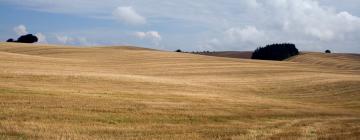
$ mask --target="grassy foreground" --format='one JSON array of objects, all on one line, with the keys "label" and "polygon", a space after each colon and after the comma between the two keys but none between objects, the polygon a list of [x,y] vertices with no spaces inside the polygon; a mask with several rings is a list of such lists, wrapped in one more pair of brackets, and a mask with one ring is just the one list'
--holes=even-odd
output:
[{"label": "grassy foreground", "polygon": [[129,47],[81,48],[58,46],[49,46],[0,43],[0,139],[161,139],[165,140],[174,139],[295,139],[360,139],[360,55],[307,53],[296,57],[286,62],[257,61],[242,59],[236,59],[157,51],[146,49]]}]

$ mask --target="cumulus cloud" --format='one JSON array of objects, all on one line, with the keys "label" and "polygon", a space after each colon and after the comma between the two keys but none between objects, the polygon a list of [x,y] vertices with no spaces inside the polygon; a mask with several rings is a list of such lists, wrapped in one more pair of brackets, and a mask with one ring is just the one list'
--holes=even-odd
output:
[{"label": "cumulus cloud", "polygon": [[38,43],[44,44],[48,43],[46,39],[46,36],[44,34],[40,33],[36,33],[35,35],[38,39]]},{"label": "cumulus cloud", "polygon": [[113,11],[113,15],[117,21],[124,22],[128,24],[134,25],[138,25],[145,24],[146,22],[146,18],[137,13],[133,7],[118,7]]},{"label": "cumulus cloud", "polygon": [[256,43],[260,41],[265,39],[265,34],[263,31],[259,31],[256,27],[252,26],[248,26],[244,28],[242,28],[234,27],[226,30],[224,33],[226,41],[227,40],[232,41],[236,41],[247,42]]},{"label": "cumulus cloud", "polygon": [[226,30],[221,33],[221,37],[212,39],[203,44],[202,49],[219,50],[224,50],[221,48],[225,48],[222,46],[227,46],[227,48],[235,49],[237,47],[242,46],[244,50],[245,49],[250,49],[246,47],[252,46],[256,46],[260,45],[268,40],[268,38],[265,32],[256,28],[257,27],[251,26],[247,26],[243,27],[232,27]]},{"label": "cumulus cloud", "polygon": [[[344,38],[345,34],[351,32],[358,30],[360,26],[360,18],[354,16],[345,11],[341,12],[336,12],[335,10],[320,6],[317,0],[303,0],[299,1],[293,0],[272,0],[265,3],[264,8],[274,11],[273,16],[276,16],[275,20],[280,20],[279,23],[283,22],[283,27],[284,31],[289,32],[300,34],[304,34],[308,36],[313,37],[322,41],[330,41],[335,39]],[[273,21],[274,24],[278,21]]]},{"label": "cumulus cloud", "polygon": [[160,32],[154,31],[149,31],[147,32],[137,32],[136,31],[135,36],[141,39],[148,38],[153,39],[160,40],[162,39],[160,34],[158,33]]},{"label": "cumulus cloud", "polygon": [[68,44],[73,42],[75,40],[72,38],[67,36],[61,35],[56,35],[56,38],[59,43],[64,44]]},{"label": "cumulus cloud", "polygon": [[149,31],[147,32],[135,32],[134,35],[136,38],[148,40],[149,40],[154,44],[157,46],[158,46],[162,39],[162,38],[159,32],[155,31]]},{"label": "cumulus cloud", "polygon": [[28,34],[28,33],[27,29],[25,25],[19,25],[15,27],[14,26],[14,30],[17,35],[24,35]]}]

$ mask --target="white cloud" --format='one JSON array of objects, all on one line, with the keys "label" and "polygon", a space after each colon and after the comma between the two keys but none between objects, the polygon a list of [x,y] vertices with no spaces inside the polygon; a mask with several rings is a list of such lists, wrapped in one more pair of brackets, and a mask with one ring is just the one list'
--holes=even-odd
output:
[{"label": "white cloud", "polygon": [[356,17],[352,15],[347,12],[337,12],[330,8],[321,6],[317,0],[272,0],[267,2],[266,2],[263,8],[268,9],[267,11],[274,11],[270,14],[272,15],[266,14],[263,15],[275,17],[273,21],[270,20],[271,23],[281,23],[282,21],[284,31],[299,35],[303,34],[312,37],[321,41],[330,41],[343,38],[346,34],[360,29],[360,18]]},{"label": "white cloud", "polygon": [[148,35],[144,32],[136,32],[134,35],[138,38],[143,39]]},{"label": "white cloud", "polygon": [[24,35],[28,34],[27,29],[25,25],[21,25],[14,27],[14,30],[17,35]]},{"label": "white cloud", "polygon": [[146,22],[146,18],[137,13],[133,7],[119,7],[113,11],[113,15],[117,21],[124,22],[128,24],[134,25],[138,25],[145,24]]},{"label": "white cloud", "polygon": [[147,32],[135,32],[134,35],[136,38],[143,39],[151,40],[156,46],[158,46],[160,42],[162,39],[162,38],[159,32],[155,31],[149,31]]},{"label": "white cloud", "polygon": [[225,31],[225,39],[231,41],[236,41],[247,42],[256,43],[260,41],[260,40],[264,40],[265,38],[266,37],[264,32],[263,31],[259,31],[256,27],[252,26],[248,26],[244,28],[240,28],[234,27],[229,29]]},{"label": "white cloud", "polygon": [[45,44],[47,44],[48,43],[46,39],[46,36],[44,34],[40,33],[36,33],[35,35],[38,39],[38,43]]},{"label": "white cloud", "polygon": [[93,46],[98,44],[94,43],[93,43],[89,41],[88,40],[86,37],[72,37],[64,35],[57,35],[55,36],[56,38],[58,43],[66,45],[73,45],[88,46]]},{"label": "white cloud", "polygon": [[137,38],[143,39],[148,38],[152,39],[161,40],[162,38],[159,32],[155,31],[149,31],[147,32],[136,32],[135,35]]},{"label": "white cloud", "polygon": [[66,36],[61,35],[57,35],[55,36],[58,42],[62,44],[69,44],[73,42],[75,40],[73,38]]},{"label": "white cloud", "polygon": [[[351,45],[340,45],[343,44],[348,44],[348,42],[360,42],[353,39],[360,36],[360,18],[345,11],[339,12],[333,8],[320,5],[319,1],[315,0],[270,0],[262,1],[258,0],[248,6],[245,11],[246,15],[241,14],[237,16],[243,18],[239,19],[228,17],[230,23],[226,26],[232,26],[224,31],[222,30],[215,32],[213,36],[202,44],[202,48],[209,48],[218,50],[235,49],[251,49],[247,46],[252,46],[253,49],[258,46],[270,43],[285,42],[291,42],[295,43],[303,50],[322,50],[326,48],[341,50],[349,49],[356,50],[355,44]],[[236,22],[244,22],[245,25],[251,25],[244,28],[237,28],[240,27],[245,27],[236,25]],[[254,27],[259,27],[262,29],[256,28]]]},{"label": "white cloud", "polygon": [[[249,46],[258,46],[268,41],[268,37],[264,31],[260,30],[253,26],[247,26],[243,27],[233,27],[226,30],[221,33],[221,37],[211,39],[200,46],[201,49],[212,50],[226,50],[227,47],[229,49],[235,49],[240,46],[244,49],[250,49]],[[225,49],[224,46],[227,46]]]}]

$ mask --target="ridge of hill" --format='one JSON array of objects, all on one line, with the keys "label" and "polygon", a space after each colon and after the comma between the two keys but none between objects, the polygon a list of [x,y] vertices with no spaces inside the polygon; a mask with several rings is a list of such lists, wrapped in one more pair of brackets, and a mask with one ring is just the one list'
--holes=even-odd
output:
[{"label": "ridge of hill", "polygon": [[215,52],[203,52],[197,53],[195,54],[205,55],[212,56],[221,57],[234,58],[247,59],[251,59],[252,53],[251,51],[219,51]]},{"label": "ridge of hill", "polygon": [[304,53],[302,54],[289,59],[289,61],[294,62],[298,62],[306,64],[316,65],[320,66],[333,68],[338,69],[339,69],[360,70],[360,54],[350,54],[340,53],[334,54],[318,53],[314,53],[308,52],[310,53]]}]

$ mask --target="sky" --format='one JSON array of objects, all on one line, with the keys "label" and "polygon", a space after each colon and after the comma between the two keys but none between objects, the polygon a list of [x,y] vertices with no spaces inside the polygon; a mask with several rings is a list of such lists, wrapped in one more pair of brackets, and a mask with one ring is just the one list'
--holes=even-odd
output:
[{"label": "sky", "polygon": [[55,0],[0,0],[0,40],[5,41],[10,38],[15,39],[21,35],[31,33],[39,37],[39,43],[48,44],[55,44],[72,45],[81,47],[88,46],[131,45],[164,50],[172,50],[181,49],[187,51],[248,51],[267,44],[288,42],[293,43],[302,51],[323,51],[327,49],[337,52],[360,53],[360,0],[227,0],[172,0],[168,1],[164,0]]}]

